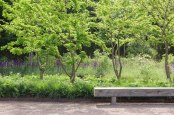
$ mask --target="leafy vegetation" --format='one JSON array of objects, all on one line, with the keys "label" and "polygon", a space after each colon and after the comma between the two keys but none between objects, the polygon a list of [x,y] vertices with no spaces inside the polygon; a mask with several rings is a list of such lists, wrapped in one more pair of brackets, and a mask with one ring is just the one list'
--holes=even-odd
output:
[{"label": "leafy vegetation", "polygon": [[165,47],[165,67],[166,75],[168,80],[171,81],[170,70],[168,59],[169,52],[170,46],[171,45],[173,44],[174,30],[173,31],[174,25],[174,14],[173,16],[174,11],[173,6],[174,8],[174,1],[170,0],[164,1],[154,0],[148,0],[145,2],[142,0],[140,3],[142,4],[142,8],[149,14],[149,17],[147,18],[151,18],[152,23],[154,27],[154,30],[152,34],[154,34],[155,37],[151,37],[152,41],[159,42],[160,42],[164,43]]},{"label": "leafy vegetation", "polygon": [[[43,80],[39,80],[39,78],[35,75],[26,75],[25,77],[21,77],[20,74],[14,74],[7,76],[0,77],[0,97],[29,97],[50,98],[85,98],[83,97],[89,98],[93,97],[93,88],[96,87],[102,87],[106,86],[115,87],[166,87],[173,87],[174,85],[174,84],[170,83],[165,79],[163,69],[162,63],[155,62],[151,60],[140,57],[136,57],[138,58],[127,59],[123,59],[123,63],[125,67],[123,72],[122,79],[118,80],[116,80],[114,76],[115,76],[113,70],[112,72],[108,72],[103,76],[99,76],[97,77],[94,72],[94,74],[88,69],[84,69],[89,72],[91,72],[89,74],[84,76],[83,78],[79,77],[77,77],[76,81],[72,84],[69,83],[69,79],[68,76],[61,74],[63,75],[45,75],[45,79]],[[110,69],[112,66],[111,61],[110,63]]]},{"label": "leafy vegetation", "polygon": [[[25,76],[23,78],[21,75],[21,71],[23,67],[23,64],[17,65],[8,65],[1,66],[1,73],[5,73],[0,75],[0,97],[25,97],[48,98],[85,98],[83,97],[89,98],[93,98],[93,91],[94,87],[173,87],[174,84],[167,81],[165,77],[164,69],[163,65],[164,61],[160,62],[157,62],[151,59],[148,59],[149,57],[145,55],[143,56],[139,56],[131,58],[123,58],[122,61],[124,67],[121,80],[116,80],[112,65],[111,59],[108,58],[107,54],[96,51],[95,54],[95,58],[91,59],[85,59],[79,68],[79,71],[77,71],[77,77],[76,81],[72,84],[69,83],[69,77],[65,74],[60,65],[55,65],[57,66],[52,67],[52,63],[48,68],[53,68],[49,69],[45,72],[45,78],[41,81],[37,76],[39,71],[36,65],[31,68],[27,68],[24,71]],[[170,54],[170,63],[174,62],[174,58]],[[172,79],[174,79],[173,72],[172,74]]]},{"label": "leafy vegetation", "polygon": [[[94,86],[114,86],[118,87],[123,86],[127,87],[160,86],[173,86],[174,59],[173,54],[174,49],[173,45],[174,37],[174,2],[171,0],[100,0],[49,0],[39,0],[35,1],[31,0],[0,0],[0,73],[0,97],[46,97],[57,98],[66,97],[70,98],[79,97],[91,97]],[[36,77],[39,76],[40,80]]]}]

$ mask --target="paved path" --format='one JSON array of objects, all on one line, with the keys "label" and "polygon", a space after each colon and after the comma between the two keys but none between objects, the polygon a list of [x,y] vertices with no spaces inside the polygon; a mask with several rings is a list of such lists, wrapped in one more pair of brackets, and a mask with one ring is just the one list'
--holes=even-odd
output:
[{"label": "paved path", "polygon": [[108,104],[102,103],[81,102],[34,102],[28,102],[8,101],[0,101],[0,115],[174,115],[174,103],[172,104],[152,104],[140,103],[136,104],[128,103],[120,103],[116,105],[112,106]]}]

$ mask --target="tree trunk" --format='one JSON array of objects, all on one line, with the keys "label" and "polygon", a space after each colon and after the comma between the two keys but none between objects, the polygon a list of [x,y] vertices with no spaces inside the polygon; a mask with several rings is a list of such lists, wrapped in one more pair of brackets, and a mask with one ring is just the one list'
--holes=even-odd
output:
[{"label": "tree trunk", "polygon": [[118,56],[119,60],[118,58],[119,65],[119,69],[118,80],[121,78],[122,72],[122,64],[120,56]]},{"label": "tree trunk", "polygon": [[169,49],[169,45],[168,41],[165,41],[165,70],[167,78],[170,82],[172,81],[171,78],[170,73],[170,69],[168,61]]},{"label": "tree trunk", "polygon": [[126,44],[124,44],[124,46],[122,47],[124,47],[123,51],[124,53],[123,54],[125,58],[126,54]]},{"label": "tree trunk", "polygon": [[75,72],[73,72],[70,79],[70,82],[73,83],[75,82],[75,78],[76,76]]},{"label": "tree trunk", "polygon": [[75,64],[73,64],[72,69],[71,77],[70,78],[70,82],[73,83],[74,83],[76,75],[75,68]]},{"label": "tree trunk", "polygon": [[115,74],[117,79],[119,79],[118,76],[118,72],[116,62],[116,57],[113,57],[112,55],[112,63],[114,71]]},{"label": "tree trunk", "polygon": [[45,69],[44,65],[39,65],[40,75],[40,79],[43,80]]},{"label": "tree trunk", "polygon": [[121,77],[122,71],[122,64],[120,54],[120,42],[118,38],[118,62],[119,66],[118,64],[119,68],[118,79],[122,78]]},{"label": "tree trunk", "polygon": [[37,56],[37,62],[39,67],[40,73],[40,79],[43,80],[45,70],[46,64],[45,62],[43,65],[41,61],[40,61],[38,53],[36,54]]},{"label": "tree trunk", "polygon": [[74,56],[74,52],[71,53],[71,54],[73,61],[71,74],[70,81],[72,83],[74,83],[76,75],[76,71],[75,62],[76,62]]},{"label": "tree trunk", "polygon": [[118,40],[117,48],[115,51],[115,48],[113,44],[112,45],[112,63],[114,70],[116,76],[119,81],[121,79],[122,67],[121,59],[120,54],[120,47],[119,38]]},{"label": "tree trunk", "polygon": [[112,48],[112,63],[115,75],[116,75],[117,79],[120,79],[118,77],[118,73],[116,61],[116,56],[113,54],[115,54],[115,50],[113,46]]},{"label": "tree trunk", "polygon": [[121,78],[122,70],[122,65],[120,57],[118,55],[118,60],[117,57],[112,57],[112,63],[114,70],[114,72],[118,80],[122,79]]},{"label": "tree trunk", "polygon": [[21,77],[24,77],[26,73],[26,71],[28,67],[28,62],[23,64],[25,65],[24,66],[21,70]]},{"label": "tree trunk", "polygon": [[29,63],[32,68],[33,64],[33,52],[29,53]]}]

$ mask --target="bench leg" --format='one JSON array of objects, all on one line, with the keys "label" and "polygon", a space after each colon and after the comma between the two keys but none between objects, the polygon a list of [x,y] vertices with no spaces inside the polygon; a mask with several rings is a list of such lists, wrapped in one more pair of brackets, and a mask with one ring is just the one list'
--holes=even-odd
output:
[{"label": "bench leg", "polygon": [[114,104],[116,104],[117,100],[117,98],[115,97],[111,97],[111,102],[112,106]]}]

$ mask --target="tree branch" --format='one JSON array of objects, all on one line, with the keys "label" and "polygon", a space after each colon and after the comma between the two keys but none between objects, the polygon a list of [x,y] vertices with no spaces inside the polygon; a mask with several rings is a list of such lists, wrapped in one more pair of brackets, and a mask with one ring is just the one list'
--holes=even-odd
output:
[{"label": "tree branch", "polygon": [[71,76],[67,71],[64,64],[61,62],[63,62],[60,58],[59,60],[61,65],[63,70],[64,70],[65,74],[69,76],[70,77]]}]

